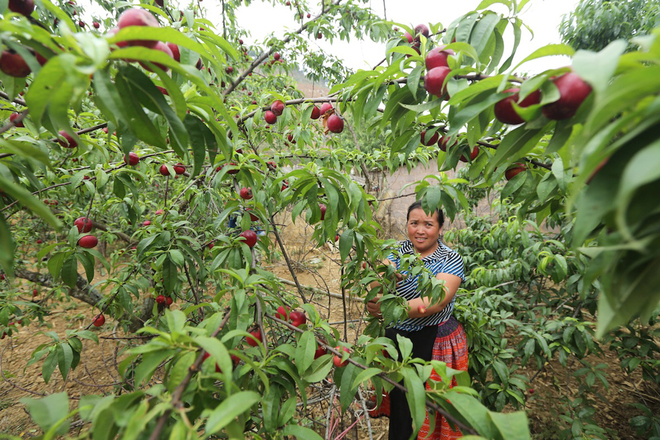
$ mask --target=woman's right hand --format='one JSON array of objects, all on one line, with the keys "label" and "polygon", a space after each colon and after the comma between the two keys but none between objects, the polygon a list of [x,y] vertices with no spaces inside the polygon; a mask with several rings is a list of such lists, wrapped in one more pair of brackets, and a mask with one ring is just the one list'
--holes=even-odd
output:
[{"label": "woman's right hand", "polygon": [[380,300],[382,297],[382,295],[377,295],[375,298],[367,302],[366,306],[369,314],[377,318],[381,318],[382,314],[380,308]]}]

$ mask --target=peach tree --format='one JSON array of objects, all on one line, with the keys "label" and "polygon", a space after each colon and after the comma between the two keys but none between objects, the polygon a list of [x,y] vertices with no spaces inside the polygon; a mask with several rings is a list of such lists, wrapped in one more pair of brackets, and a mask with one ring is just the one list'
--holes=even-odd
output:
[{"label": "peach tree", "polygon": [[[123,382],[113,395],[84,397],[70,413],[66,393],[25,401],[32,415],[48,435],[65,434],[74,416],[88,422],[94,439],[118,436],[192,438],[197,435],[266,438],[278,435],[317,439],[324,428],[306,408],[313,387],[329,384],[346,412],[366,381],[377,390],[405,387],[417,430],[427,413],[442,415],[465,432],[488,438],[529,438],[525,413],[497,414],[479,402],[467,376],[436,361],[426,364],[410,358],[410,347],[403,342],[399,353],[383,335],[383,326],[406,313],[395,295],[386,296],[383,321],[371,320],[364,333],[351,342],[322,317],[299,282],[278,221],[284,214],[310,223],[316,244],[338,241],[345,295],[370,299],[369,282],[379,278],[392,289],[391,275],[379,263],[392,249],[393,241],[378,239],[379,224],[372,218],[377,198],[351,178],[351,172],[390,171],[436,160],[441,172],[466,164],[467,179],[449,179],[443,172],[416,183],[415,191],[426,207],[442,203],[450,218],[469,206],[463,185],[492,189],[507,179],[502,195],[522,205],[517,214],[560,224],[566,245],[585,254],[581,285],[598,289],[598,335],[638,317],[648,318],[657,304],[657,208],[651,195],[660,176],[652,163],[658,155],[658,34],[636,38],[638,50],[623,54],[629,43],[618,40],[599,52],[574,51],[567,45],[544,46],[513,66],[523,26],[517,15],[526,2],[488,1],[452,22],[416,26],[384,21],[358,3],[284,1],[301,26],[283,36],[246,46],[247,32],[237,22],[234,3],[224,2],[220,24],[200,4],[182,9],[165,0],[118,7],[103,1],[86,11],[74,2],[8,1],[1,23],[3,48],[0,65],[6,121],[0,148],[2,307],[0,327],[10,337],[17,324],[43,318],[51,299],[67,294],[93,305],[86,328],[56,335],[32,354],[47,380],[57,368],[64,378],[80,363],[83,339],[99,340],[93,329],[113,322],[137,338],[118,366]],[[357,36],[382,41],[384,61],[373,69],[349,73],[337,61],[311,48],[310,39],[347,39]],[[332,81],[330,96],[305,99],[288,75],[295,59],[312,77]],[[572,56],[572,64],[525,78],[516,74],[527,60],[559,54]],[[294,295],[260,261],[278,255],[285,261],[295,285]],[[50,288],[48,297],[26,301],[15,276]],[[384,137],[384,143],[358,144],[361,131]],[[440,298],[443,287],[427,278],[425,295]],[[444,379],[423,387],[433,369]],[[513,34],[513,46],[503,43],[508,32]],[[504,14],[487,9],[498,2]],[[448,389],[453,376],[460,386]]]}]

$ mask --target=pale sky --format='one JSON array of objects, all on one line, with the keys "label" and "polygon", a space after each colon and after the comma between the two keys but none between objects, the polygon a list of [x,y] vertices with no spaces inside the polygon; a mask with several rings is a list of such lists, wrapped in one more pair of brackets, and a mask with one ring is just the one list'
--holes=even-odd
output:
[{"label": "pale sky", "polygon": [[[477,7],[482,0],[460,0],[456,1],[438,0],[372,0],[371,5],[373,12],[383,17],[383,2],[385,2],[388,20],[409,24],[413,26],[421,23],[440,22],[445,26],[449,25],[453,20]],[[558,28],[562,15],[572,11],[579,0],[531,0],[520,17],[534,32],[534,37],[524,28],[514,65],[539,48],[547,44],[560,42]],[[294,8],[281,5],[272,5],[255,1],[248,7],[242,6],[237,13],[238,22],[244,26],[247,22],[253,38],[246,38],[246,42],[260,41],[271,32],[281,37],[285,27],[292,31],[300,27],[294,20]],[[352,69],[368,69],[384,58],[386,45],[353,40],[349,43],[336,40],[331,44],[327,40],[313,40],[312,44],[317,45],[341,59]],[[565,57],[548,57],[541,60],[531,62],[521,67],[525,72],[537,72],[570,64],[570,60]],[[502,5],[495,4],[490,9],[503,14],[507,9]],[[215,5],[204,3],[205,7],[214,12],[213,16],[221,11]],[[320,11],[312,11],[312,18]],[[504,60],[509,52],[505,51]]]}]

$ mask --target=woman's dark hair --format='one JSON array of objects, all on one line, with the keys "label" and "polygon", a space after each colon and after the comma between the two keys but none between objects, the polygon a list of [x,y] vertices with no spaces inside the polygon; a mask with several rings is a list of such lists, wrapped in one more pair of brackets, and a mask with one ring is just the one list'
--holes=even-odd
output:
[{"label": "woman's dark hair", "polygon": [[[439,223],[440,227],[443,227],[444,221],[444,214],[441,208],[440,207],[436,207],[432,212],[433,214],[433,212],[437,213]],[[410,212],[415,209],[421,209],[422,207],[421,201],[415,201],[414,203],[409,206],[407,213],[407,221],[409,220]]]}]

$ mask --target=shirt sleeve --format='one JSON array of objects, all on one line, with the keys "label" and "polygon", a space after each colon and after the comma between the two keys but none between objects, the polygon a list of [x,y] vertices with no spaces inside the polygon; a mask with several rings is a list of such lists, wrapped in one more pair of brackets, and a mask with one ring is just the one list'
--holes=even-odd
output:
[{"label": "shirt sleeve", "polygon": [[463,282],[465,282],[464,263],[462,258],[457,252],[453,251],[449,253],[446,262],[439,273],[445,273],[453,275],[460,277]]},{"label": "shirt sleeve", "polygon": [[394,253],[392,253],[386,258],[391,262],[392,262],[394,266],[398,269],[400,265],[400,258],[394,255]]}]

